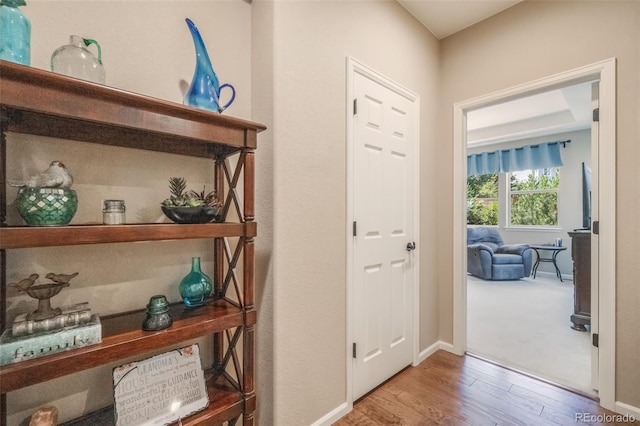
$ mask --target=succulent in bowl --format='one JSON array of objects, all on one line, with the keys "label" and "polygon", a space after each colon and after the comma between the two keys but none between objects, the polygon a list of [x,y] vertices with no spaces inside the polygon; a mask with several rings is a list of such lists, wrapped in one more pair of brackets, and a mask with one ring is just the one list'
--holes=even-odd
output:
[{"label": "succulent in bowl", "polygon": [[187,190],[186,180],[181,177],[171,177],[169,181],[170,197],[164,200],[161,205],[161,209],[166,216],[174,222],[183,224],[204,223],[215,221],[219,222],[223,221],[222,215],[223,205],[217,196],[216,191],[206,193],[204,189],[200,192],[192,190]]}]

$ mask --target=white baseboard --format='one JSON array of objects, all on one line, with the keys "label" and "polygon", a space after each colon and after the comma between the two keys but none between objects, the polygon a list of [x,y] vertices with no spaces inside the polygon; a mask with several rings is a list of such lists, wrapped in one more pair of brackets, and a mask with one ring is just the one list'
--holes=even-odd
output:
[{"label": "white baseboard", "polygon": [[617,413],[629,415],[634,417],[636,419],[632,421],[640,420],[640,407],[637,407],[617,401],[615,403],[615,410]]},{"label": "white baseboard", "polygon": [[453,345],[443,341],[437,341],[419,354],[419,362],[421,363],[429,357],[434,353],[439,350],[444,350],[448,352],[455,353],[453,349]]},{"label": "white baseboard", "polygon": [[352,408],[346,401],[316,421],[310,426],[327,426],[331,425],[350,412]]}]

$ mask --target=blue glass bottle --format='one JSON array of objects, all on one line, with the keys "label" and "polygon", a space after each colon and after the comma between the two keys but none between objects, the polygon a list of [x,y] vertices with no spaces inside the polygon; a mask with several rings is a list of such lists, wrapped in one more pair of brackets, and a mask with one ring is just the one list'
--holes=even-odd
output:
[{"label": "blue glass bottle", "polygon": [[0,59],[30,66],[30,49],[31,25],[29,19],[17,7],[26,5],[25,0],[0,0]]},{"label": "blue glass bottle", "polygon": [[179,291],[185,305],[192,307],[201,306],[205,304],[212,290],[212,282],[210,278],[202,272],[199,257],[192,257],[192,268],[190,273],[183,278],[179,286]]}]

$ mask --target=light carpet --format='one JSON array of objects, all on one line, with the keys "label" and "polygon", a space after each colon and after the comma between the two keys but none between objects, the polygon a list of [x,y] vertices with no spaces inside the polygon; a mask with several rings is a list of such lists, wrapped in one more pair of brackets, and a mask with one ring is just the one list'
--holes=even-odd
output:
[{"label": "light carpet", "polygon": [[514,281],[487,281],[469,276],[467,280],[467,345],[469,352],[548,380],[593,394],[591,387],[591,356],[590,333],[576,331],[570,328],[570,316],[573,312],[573,281],[560,282],[554,275],[539,274],[536,279],[530,278]]}]

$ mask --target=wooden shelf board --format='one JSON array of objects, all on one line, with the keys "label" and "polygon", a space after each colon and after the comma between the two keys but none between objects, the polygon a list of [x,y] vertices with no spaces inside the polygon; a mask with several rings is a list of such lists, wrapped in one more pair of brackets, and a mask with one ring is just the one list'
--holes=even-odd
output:
[{"label": "wooden shelf board", "polygon": [[10,249],[36,247],[51,247],[56,246],[132,242],[173,240],[223,237],[244,236],[255,237],[257,232],[257,226],[255,222],[246,223],[220,223],[198,224],[138,224],[116,225],[74,225],[55,227],[0,227],[0,249]]},{"label": "wooden shelf board", "polygon": [[234,151],[217,150],[216,145],[234,148],[256,148],[257,133],[264,130],[265,125],[122,90],[10,62],[0,61],[0,90],[2,94],[2,115],[8,117],[7,130],[11,132],[34,134],[111,145],[211,158],[219,154],[226,155]]},{"label": "wooden shelf board", "polygon": [[241,326],[245,317],[245,312],[224,300],[211,301],[201,308],[189,309],[180,303],[171,306],[170,312],[173,319],[173,325],[167,329],[154,332],[144,331],[140,327],[145,317],[144,310],[101,318],[102,328],[102,342],[97,344],[7,365],[0,367],[0,393],[6,393],[17,389],[116,361],[151,352],[159,348],[218,332],[231,328]]},{"label": "wooden shelf board", "polygon": [[[204,410],[182,419],[182,425],[187,426],[201,424],[220,424],[237,417],[243,413],[245,404],[242,394],[234,388],[222,377],[214,377],[208,372],[204,373],[211,377],[207,379],[208,392],[210,404]],[[63,423],[61,426],[93,426],[97,425],[106,426],[115,426],[114,406],[110,406],[86,415],[78,419]],[[174,422],[172,426],[178,426],[179,422]]]},{"label": "wooden shelf board", "polygon": [[[190,426],[204,424],[208,425],[219,424],[239,416],[245,411],[246,405],[255,405],[255,396],[245,399],[242,394],[234,388],[222,377],[213,377],[207,381],[208,387],[210,405],[204,410],[186,418],[182,419],[182,426]],[[175,422],[171,426],[178,426],[179,422]]]}]

